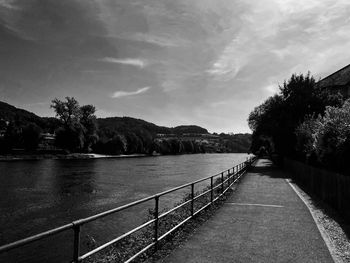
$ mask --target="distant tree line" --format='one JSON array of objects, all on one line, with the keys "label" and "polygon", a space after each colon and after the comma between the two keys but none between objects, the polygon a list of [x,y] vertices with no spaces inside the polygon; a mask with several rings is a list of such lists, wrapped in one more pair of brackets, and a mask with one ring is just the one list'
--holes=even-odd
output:
[{"label": "distant tree line", "polygon": [[28,151],[35,151],[43,141],[43,133],[55,134],[54,146],[56,150],[60,149],[69,152],[91,152],[114,155],[125,154],[172,154],[218,152],[248,152],[251,142],[251,134],[216,134],[216,142],[208,141],[200,136],[210,135],[206,129],[194,125],[178,126],[173,128],[163,127],[138,119],[128,117],[96,118],[94,105],[86,105],[80,106],[77,100],[71,97],[67,97],[63,100],[55,99],[50,103],[56,114],[56,118],[42,118],[24,110],[18,109],[0,101],[0,130],[3,134],[0,138],[0,153],[9,153],[16,149],[24,149]]},{"label": "distant tree line", "polygon": [[350,100],[344,100],[341,94],[336,93],[329,89],[323,89],[317,86],[313,77],[309,73],[306,75],[301,74],[299,75],[293,74],[289,80],[284,82],[280,87],[279,93],[268,98],[265,102],[254,109],[250,114],[248,120],[249,125],[253,132],[251,148],[253,152],[258,153],[263,150],[264,152],[275,153],[282,156],[288,156],[314,165],[323,167],[347,174],[350,174],[349,166],[345,165],[350,158]]}]

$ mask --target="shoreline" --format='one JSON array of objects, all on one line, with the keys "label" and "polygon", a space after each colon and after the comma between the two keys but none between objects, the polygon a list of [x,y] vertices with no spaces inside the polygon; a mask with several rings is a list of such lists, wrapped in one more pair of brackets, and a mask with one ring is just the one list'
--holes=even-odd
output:
[{"label": "shoreline", "polygon": [[90,153],[72,153],[70,154],[25,154],[15,155],[17,154],[11,155],[0,155],[0,161],[11,161],[32,160],[57,159],[67,160],[80,159],[91,159],[112,158],[129,158],[146,157],[151,155],[141,154],[119,155],[109,155]]},{"label": "shoreline", "polygon": [[[164,156],[161,154],[156,154],[150,155],[146,154],[114,155],[110,155],[91,153],[82,153],[60,154],[53,154],[47,153],[49,154],[20,154],[4,155],[0,155],[0,162],[5,161],[23,161],[51,159],[62,160],[75,160],[92,159],[96,159],[119,158],[134,158],[149,157],[153,157]],[[199,154],[197,153],[185,153],[181,154],[177,154],[179,155],[190,154]],[[207,153],[203,153],[206,154],[212,154],[209,152]],[[247,154],[245,153],[240,153],[243,154]]]}]

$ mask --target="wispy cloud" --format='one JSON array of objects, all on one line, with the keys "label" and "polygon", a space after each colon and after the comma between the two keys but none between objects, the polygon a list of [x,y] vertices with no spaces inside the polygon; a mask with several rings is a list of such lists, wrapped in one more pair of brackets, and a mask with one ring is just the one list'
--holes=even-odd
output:
[{"label": "wispy cloud", "polygon": [[185,46],[187,42],[183,39],[177,38],[170,36],[162,36],[154,35],[146,33],[136,33],[132,35],[124,36],[125,40],[126,39],[143,42],[145,42],[163,47],[170,47]]},{"label": "wispy cloud", "polygon": [[123,97],[136,95],[144,93],[148,91],[151,87],[143,87],[145,88],[141,88],[135,91],[130,92],[126,91],[117,91],[113,93],[112,98],[118,98]]},{"label": "wispy cloud", "polygon": [[246,65],[248,59],[247,57],[247,53],[241,53],[241,44],[246,41],[239,38],[241,37],[239,36],[226,46],[222,53],[217,60],[213,63],[211,68],[206,72],[212,75],[218,79],[225,80],[229,80],[234,79],[242,67]]},{"label": "wispy cloud", "polygon": [[214,108],[222,106],[224,106],[230,103],[230,101],[228,100],[221,100],[223,101],[218,101],[210,103],[210,106]]},{"label": "wispy cloud", "polygon": [[0,7],[2,7],[10,9],[20,9],[14,5],[13,6],[13,1],[9,0],[0,0]]},{"label": "wispy cloud", "polygon": [[101,60],[105,62],[112,63],[121,64],[134,66],[138,67],[143,68],[147,65],[146,61],[145,61],[141,59],[127,58],[121,59],[110,57],[106,57]]}]

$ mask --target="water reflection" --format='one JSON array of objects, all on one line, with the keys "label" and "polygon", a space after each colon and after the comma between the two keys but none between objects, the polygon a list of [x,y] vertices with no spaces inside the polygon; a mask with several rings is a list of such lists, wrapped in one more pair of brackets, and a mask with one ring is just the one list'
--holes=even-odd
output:
[{"label": "water reflection", "polygon": [[[52,166],[52,171],[54,188],[56,191],[57,195],[62,197],[75,195],[80,196],[95,194],[97,191],[97,187],[95,183],[95,178],[96,174],[95,167],[95,160],[79,160],[73,161],[57,160]],[[72,171],[72,166],[75,168]]]}]

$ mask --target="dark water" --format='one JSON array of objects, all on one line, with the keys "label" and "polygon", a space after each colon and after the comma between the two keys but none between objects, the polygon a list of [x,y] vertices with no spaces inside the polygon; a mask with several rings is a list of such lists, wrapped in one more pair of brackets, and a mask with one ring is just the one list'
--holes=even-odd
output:
[{"label": "dark water", "polygon": [[[168,189],[203,177],[215,174],[247,159],[247,154],[199,154],[195,155],[165,156],[138,158],[116,159],[64,160],[49,160],[0,162],[0,245],[8,243],[70,222],[79,218],[83,218]],[[0,258],[0,262],[67,262],[71,259],[72,233],[69,232],[6,254]],[[111,239],[117,235],[122,233],[139,223],[147,216],[147,209],[153,207],[153,201],[137,208],[95,222],[83,227],[82,241],[86,243],[93,237],[97,243]],[[161,208],[170,207],[187,193],[185,189],[161,198]]]}]

